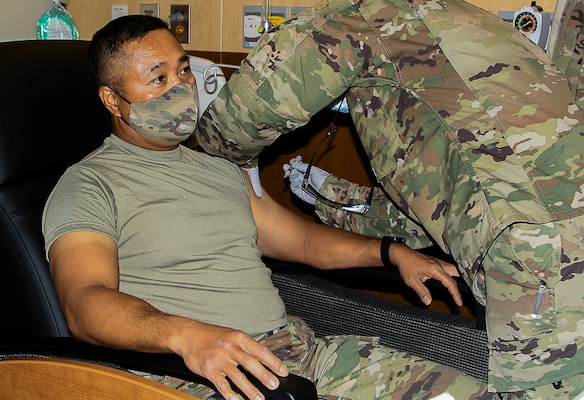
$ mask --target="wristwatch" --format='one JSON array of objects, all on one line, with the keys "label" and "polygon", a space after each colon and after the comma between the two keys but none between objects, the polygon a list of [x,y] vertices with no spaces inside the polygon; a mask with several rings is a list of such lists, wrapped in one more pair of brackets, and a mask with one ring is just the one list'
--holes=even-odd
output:
[{"label": "wristwatch", "polygon": [[389,254],[391,245],[395,243],[405,243],[405,239],[398,237],[384,236],[381,240],[381,244],[380,253],[382,262],[385,267],[392,267],[395,265],[391,263]]}]

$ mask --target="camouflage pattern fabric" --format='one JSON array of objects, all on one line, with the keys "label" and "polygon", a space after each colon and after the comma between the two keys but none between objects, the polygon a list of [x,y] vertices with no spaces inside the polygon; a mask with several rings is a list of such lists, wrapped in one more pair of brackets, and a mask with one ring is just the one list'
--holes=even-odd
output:
[{"label": "camouflage pattern fabric", "polygon": [[[490,383],[494,388],[508,387],[510,391],[525,389],[524,383],[534,381],[541,385],[558,382],[581,371],[583,358],[581,352],[584,336],[584,296],[582,289],[584,222],[584,217],[539,224],[517,223],[506,229],[495,241],[484,262],[486,290],[489,296],[486,306],[487,329],[492,355],[490,365]],[[581,379],[577,391],[584,392],[584,383]],[[514,366],[513,375],[508,374],[510,366]]]},{"label": "camouflage pattern fabric", "polygon": [[[409,247],[416,249],[426,248],[433,245],[433,241],[426,234],[423,228],[402,212],[387,196],[381,188],[375,187],[370,210],[366,214],[348,213],[341,209],[329,207],[320,202],[316,203],[316,213],[322,221],[329,225],[373,237],[394,236],[405,238]],[[352,200],[358,203],[364,203],[370,194],[370,187],[364,187],[335,176],[331,174],[325,181],[319,192],[329,199],[334,199],[339,202],[346,203]]]},{"label": "camouflage pattern fabric", "polygon": [[584,103],[584,69],[582,64],[584,53],[584,5],[581,0],[567,0],[561,12],[562,14],[558,21],[557,35],[555,47],[550,54],[551,59],[557,64],[559,69],[568,77],[570,87],[578,105],[583,109]]},{"label": "camouflage pattern fabric", "polygon": [[[314,114],[345,93],[355,126],[376,177],[395,208],[390,214],[400,219],[403,232],[421,232],[452,255],[478,300],[484,303],[498,295],[484,290],[483,261],[492,243],[506,228],[518,222],[540,224],[578,217],[584,212],[584,115],[575,103],[565,76],[543,51],[506,22],[461,0],[323,0],[315,7],[264,35],[201,119],[196,135],[200,145],[207,151],[242,164],[252,164],[256,156],[280,136],[305,124]],[[497,363],[490,377],[491,388],[503,392],[539,385],[538,377],[548,376],[547,371],[561,369],[560,364],[581,360],[571,373],[578,374],[584,370],[584,342],[576,337],[576,355],[567,353],[550,363],[529,363],[532,372],[514,377],[517,369],[524,367],[522,357],[501,356],[505,351],[515,352],[502,346],[495,350],[494,344],[513,338],[491,336],[491,363]],[[507,298],[507,309],[522,308],[515,303],[532,302],[523,296],[523,287],[511,287],[515,294]],[[338,210],[329,210],[318,204],[319,211],[340,225]],[[536,340],[523,349],[528,357],[541,352]],[[383,217],[377,214],[365,224],[371,231]],[[552,327],[549,336],[562,336],[566,327]],[[575,269],[573,279],[582,285],[582,272]],[[407,237],[420,246],[425,235]],[[515,337],[523,338],[523,326],[516,326]],[[348,195],[341,190],[333,190],[338,198]],[[326,181],[320,192],[332,190]],[[498,379],[494,372],[506,375],[508,380]]]},{"label": "camouflage pattern fabric", "polygon": [[138,103],[132,103],[129,116],[130,126],[138,132],[151,139],[158,140],[165,142],[179,142],[183,141],[192,134],[197,125],[199,103],[196,85],[194,84],[179,83],[171,88],[165,93],[149,101]]},{"label": "camouflage pattern fabric", "polygon": [[519,399],[538,400],[552,399],[561,400],[581,400],[583,395],[581,390],[584,386],[584,375],[576,375],[555,383],[525,390],[518,393],[500,395],[500,400],[515,400]]},{"label": "camouflage pattern fabric", "polygon": [[[313,331],[299,318],[290,317],[288,325],[279,332],[260,341],[285,362],[291,373],[305,377],[315,382],[320,399],[327,400],[430,399],[446,392],[452,396],[443,399],[492,399],[494,395],[487,393],[486,384],[452,369],[411,355],[378,345],[376,338],[352,336],[335,336],[316,338]],[[211,399],[215,392],[204,385],[187,382],[176,378],[165,377],[163,383],[199,397],[203,400]]]}]

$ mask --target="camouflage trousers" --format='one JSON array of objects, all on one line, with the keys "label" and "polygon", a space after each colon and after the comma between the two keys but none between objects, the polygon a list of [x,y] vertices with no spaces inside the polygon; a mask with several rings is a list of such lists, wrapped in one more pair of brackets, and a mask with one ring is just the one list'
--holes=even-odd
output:
[{"label": "camouflage trousers", "polygon": [[579,374],[551,384],[544,385],[529,389],[516,392],[500,393],[497,395],[496,399],[501,400],[549,400],[554,399],[577,400],[584,400],[584,392],[581,391],[584,386],[584,374]]},{"label": "camouflage trousers", "polygon": [[576,218],[544,224],[517,223],[507,228],[493,243],[483,263],[485,273],[486,305],[486,320],[490,351],[489,364],[490,373],[489,384],[491,389],[496,388],[500,391],[517,392],[512,398],[552,398],[561,397],[574,398],[584,390],[584,380],[581,375],[584,370],[584,215]]},{"label": "camouflage trousers", "polygon": [[[491,399],[493,395],[488,393],[486,384],[452,369],[411,355],[378,345],[375,338],[352,336],[333,336],[322,338],[316,338],[313,331],[300,318],[290,317],[289,322],[280,332],[259,341],[265,345],[284,361],[291,373],[308,378],[315,383],[320,399],[333,400],[416,399]],[[204,386],[166,377],[164,383],[196,396],[204,400],[213,398],[214,391]]]}]

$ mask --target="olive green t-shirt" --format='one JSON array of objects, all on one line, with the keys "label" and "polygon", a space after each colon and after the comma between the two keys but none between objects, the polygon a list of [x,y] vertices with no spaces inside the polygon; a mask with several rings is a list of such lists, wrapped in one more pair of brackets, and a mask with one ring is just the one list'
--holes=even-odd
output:
[{"label": "olive green t-shirt", "polygon": [[225,160],[194,151],[182,146],[172,151],[152,151],[137,147],[111,135],[101,147],[65,172],[50,196],[43,215],[43,230],[47,251],[55,240],[64,234],[76,231],[91,231],[111,237],[118,244],[120,277],[120,291],[144,300],[163,312],[242,330],[253,336],[283,326],[286,322],[285,306],[271,280],[271,271],[261,262],[261,254],[256,245],[257,232],[251,209],[247,184],[239,168]]}]

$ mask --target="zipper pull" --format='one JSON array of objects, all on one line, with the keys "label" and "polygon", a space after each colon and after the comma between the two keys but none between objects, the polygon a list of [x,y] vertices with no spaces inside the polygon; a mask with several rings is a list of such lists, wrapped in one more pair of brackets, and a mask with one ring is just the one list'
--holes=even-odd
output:
[{"label": "zipper pull", "polygon": [[536,318],[540,310],[542,298],[547,286],[546,282],[542,280],[541,279],[540,284],[538,291],[536,302],[532,313],[532,318]]}]

